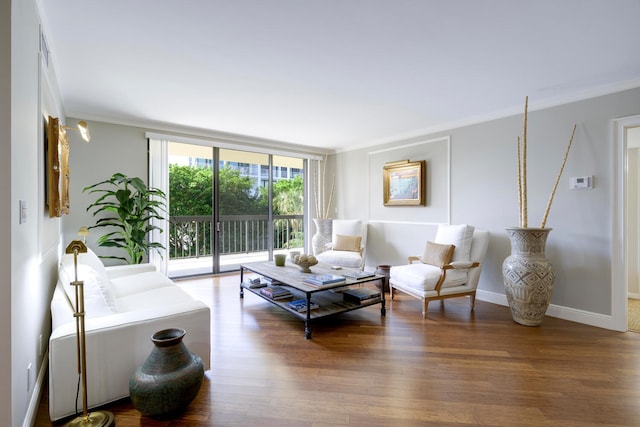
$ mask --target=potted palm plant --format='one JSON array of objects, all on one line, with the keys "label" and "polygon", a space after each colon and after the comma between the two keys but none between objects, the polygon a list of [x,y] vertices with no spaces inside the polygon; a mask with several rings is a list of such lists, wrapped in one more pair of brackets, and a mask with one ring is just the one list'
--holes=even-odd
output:
[{"label": "potted palm plant", "polygon": [[151,223],[152,219],[164,219],[163,215],[166,211],[166,194],[157,188],[147,187],[143,180],[137,177],[130,178],[121,173],[115,173],[111,178],[84,188],[83,192],[100,196],[87,207],[87,211],[92,211],[93,217],[100,216],[95,225],[89,227],[89,229],[105,227],[110,227],[110,231],[97,239],[98,246],[120,248],[126,251],[128,257],[109,255],[101,258],[117,259],[133,264],[140,264],[151,249],[159,252],[164,248],[162,244],[149,241],[148,236],[151,231],[155,230],[164,231]]}]

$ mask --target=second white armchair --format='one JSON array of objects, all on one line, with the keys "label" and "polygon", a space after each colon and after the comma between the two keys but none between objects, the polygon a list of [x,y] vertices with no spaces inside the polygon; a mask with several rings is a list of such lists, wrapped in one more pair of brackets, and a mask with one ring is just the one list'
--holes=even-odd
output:
[{"label": "second white armchair", "polygon": [[326,251],[316,255],[316,257],[320,262],[331,265],[337,265],[343,267],[364,269],[365,254],[367,231],[366,224],[358,219],[351,219],[337,220],[333,220],[332,231],[332,240],[327,246]]}]

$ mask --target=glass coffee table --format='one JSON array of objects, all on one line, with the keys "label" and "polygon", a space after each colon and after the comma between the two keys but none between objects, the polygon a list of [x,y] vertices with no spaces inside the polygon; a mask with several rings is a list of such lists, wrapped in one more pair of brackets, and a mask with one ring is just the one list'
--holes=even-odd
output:
[{"label": "glass coffee table", "polygon": [[[367,277],[357,279],[346,276],[357,275],[360,270],[343,268],[338,270],[332,269],[331,266],[320,263],[311,267],[311,273],[303,273],[301,269],[287,260],[284,266],[277,266],[270,261],[241,264],[240,285],[240,298],[244,298],[244,291],[246,290],[287,311],[304,321],[305,339],[311,339],[311,322],[316,319],[337,314],[360,309],[377,304],[381,304],[381,316],[386,316],[385,299],[383,288],[386,276],[373,273]],[[316,276],[324,274],[345,276],[345,281],[340,283],[332,283],[324,285],[312,285],[304,281],[310,276]],[[273,299],[261,292],[262,288],[280,286],[289,291],[292,296],[282,299]],[[245,272],[253,272],[262,278],[262,282],[267,284],[261,287],[257,287],[245,278]],[[307,305],[301,309],[292,307],[290,302],[304,300],[303,304]],[[360,300],[352,295],[345,296],[345,293],[354,294],[360,292],[368,294]],[[345,292],[351,289],[362,289],[362,291]]]}]

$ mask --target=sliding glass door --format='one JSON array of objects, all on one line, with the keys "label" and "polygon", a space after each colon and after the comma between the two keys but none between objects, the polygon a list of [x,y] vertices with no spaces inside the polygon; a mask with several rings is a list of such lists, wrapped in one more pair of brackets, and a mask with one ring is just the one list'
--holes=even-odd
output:
[{"label": "sliding glass door", "polygon": [[168,273],[170,277],[176,277],[201,274],[213,273],[213,254],[211,240],[213,217],[212,185],[213,181],[213,148],[189,144],[168,142],[169,168],[169,190],[168,194],[169,230],[169,252]]},{"label": "sliding glass door", "polygon": [[168,272],[170,277],[176,277],[227,272],[237,270],[241,263],[272,259],[273,253],[286,252],[292,248],[301,249],[304,245],[304,173],[305,159],[230,149],[169,142],[169,211],[170,215],[169,262]]},{"label": "sliding glass door", "polygon": [[271,234],[269,180],[264,178],[263,171],[268,170],[271,157],[267,154],[225,149],[219,149],[217,180],[214,184],[214,190],[216,210],[216,233],[214,240],[218,255],[217,271],[222,272],[236,270],[242,262],[270,260],[271,248],[268,238]]}]

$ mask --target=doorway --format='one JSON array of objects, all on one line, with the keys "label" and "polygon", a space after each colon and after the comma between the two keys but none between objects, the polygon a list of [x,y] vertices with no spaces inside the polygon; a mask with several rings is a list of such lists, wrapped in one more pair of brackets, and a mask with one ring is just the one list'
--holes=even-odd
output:
[{"label": "doorway", "polygon": [[625,269],[627,288],[627,325],[629,331],[640,332],[640,126],[631,125],[624,128],[624,139],[626,143],[626,166],[625,218],[625,235],[627,239],[625,246]]},{"label": "doorway", "polygon": [[[612,120],[612,133],[614,160],[613,178],[614,184],[614,191],[612,195],[612,270],[611,274],[612,292],[612,306],[611,311],[612,329],[624,332],[629,331],[629,303],[630,283],[638,273],[634,271],[635,259],[640,257],[640,229],[638,217],[640,210],[640,202],[635,200],[640,197],[640,172],[638,167],[634,168],[633,164],[635,160],[629,150],[633,148],[633,143],[629,144],[629,137],[633,138],[635,134],[634,128],[640,128],[640,115]],[[640,168],[640,158],[636,162]]]}]

